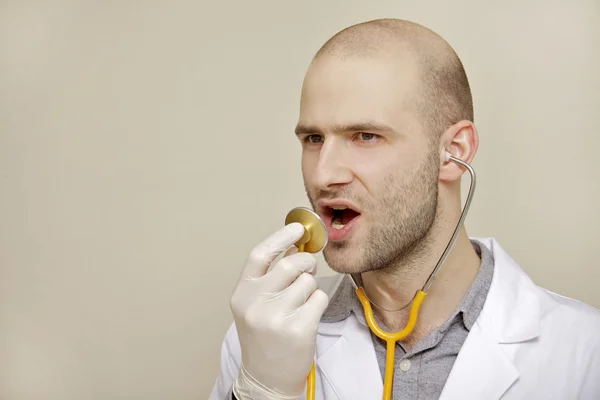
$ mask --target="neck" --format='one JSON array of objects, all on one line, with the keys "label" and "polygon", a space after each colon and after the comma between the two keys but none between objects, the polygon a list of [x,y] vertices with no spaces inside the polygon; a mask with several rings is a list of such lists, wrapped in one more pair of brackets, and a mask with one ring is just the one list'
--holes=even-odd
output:
[{"label": "neck", "polygon": [[[410,307],[406,305],[413,299],[416,292],[422,289],[446,247],[454,231],[459,215],[454,218],[438,218],[438,221],[454,221],[446,223],[439,223],[431,229],[431,233],[424,239],[422,245],[414,249],[412,253],[384,269],[363,273],[361,277],[363,288],[373,304],[372,310],[389,331],[399,331],[407,324]],[[410,346],[444,323],[458,306],[469,289],[479,269],[480,259],[473,248],[464,227],[432,284],[420,309],[418,321],[412,334],[404,341],[405,345]]]}]

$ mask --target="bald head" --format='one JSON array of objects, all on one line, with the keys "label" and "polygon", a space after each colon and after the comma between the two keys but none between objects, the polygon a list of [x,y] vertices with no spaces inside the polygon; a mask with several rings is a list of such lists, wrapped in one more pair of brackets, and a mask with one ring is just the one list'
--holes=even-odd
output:
[{"label": "bald head", "polygon": [[415,110],[419,115],[424,128],[434,141],[449,127],[462,120],[474,121],[472,97],[468,80],[462,64],[452,47],[442,38],[432,31],[416,23],[395,19],[379,19],[351,26],[339,32],[326,42],[316,54],[313,63],[333,58],[337,59],[370,58],[383,59],[391,63],[414,66],[406,70],[416,71],[414,92],[407,100],[406,106]]}]

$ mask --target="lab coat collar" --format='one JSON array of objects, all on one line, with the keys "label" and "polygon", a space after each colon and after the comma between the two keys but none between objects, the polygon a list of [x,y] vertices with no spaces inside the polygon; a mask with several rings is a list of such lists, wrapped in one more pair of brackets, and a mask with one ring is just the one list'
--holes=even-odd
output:
[{"label": "lab coat collar", "polygon": [[[343,316],[338,312],[334,312],[335,316],[329,319],[326,317],[319,323],[315,363],[318,374],[317,384],[326,399],[352,400],[357,399],[381,398],[383,394],[383,384],[372,340],[371,332],[366,324],[361,324],[354,310],[343,308]],[[338,275],[325,280],[321,286],[330,296],[342,296],[346,302],[350,300],[353,290],[348,284],[346,275]],[[333,305],[341,302],[329,302]]]},{"label": "lab coat collar", "polygon": [[316,367],[322,379],[316,381],[327,399],[353,400],[364,399],[381,399],[383,395],[383,382],[373,345],[371,333],[368,327],[361,324],[353,313],[349,317],[339,322],[321,323],[318,331]]},{"label": "lab coat collar", "polygon": [[[518,265],[493,238],[474,238],[478,243],[487,247],[494,261],[494,271],[491,285],[483,308],[476,322],[490,332],[498,343],[504,344],[521,342],[532,339],[539,335],[541,327],[541,320],[539,300],[535,290],[536,286]],[[320,323],[318,329],[320,333],[328,335],[342,335],[346,326],[343,320],[335,323]],[[343,280],[348,278],[344,275],[338,275],[330,285],[336,290],[346,290]]]},{"label": "lab coat collar", "polygon": [[540,334],[541,326],[541,314],[539,301],[538,288],[526,274],[498,243],[495,239],[490,238],[476,239],[490,250],[495,263],[494,274],[486,302],[477,321],[483,329],[492,333],[495,340],[501,344],[518,343],[533,339]]},{"label": "lab coat collar", "polygon": [[488,296],[480,315],[463,345],[452,369],[440,398],[441,400],[456,399],[499,399],[519,377],[519,371],[513,363],[511,348],[517,343],[534,339],[540,334],[541,316],[539,300],[536,294],[537,288],[530,279],[499,245],[493,238],[477,239],[491,251],[495,263],[494,274]]},{"label": "lab coat collar", "polygon": [[[540,334],[541,316],[539,301],[536,295],[537,287],[525,273],[500,246],[494,238],[477,238],[476,240],[489,249],[494,259],[494,273],[490,289],[484,306],[456,360],[440,399],[499,399],[518,378],[519,372],[513,363],[506,346],[534,339]],[[350,399],[382,398],[383,384],[373,346],[371,333],[368,328],[359,323],[355,315],[351,314],[347,319],[337,322],[323,322],[319,324],[317,346],[317,367],[324,378],[324,391],[332,393],[333,398]]]}]

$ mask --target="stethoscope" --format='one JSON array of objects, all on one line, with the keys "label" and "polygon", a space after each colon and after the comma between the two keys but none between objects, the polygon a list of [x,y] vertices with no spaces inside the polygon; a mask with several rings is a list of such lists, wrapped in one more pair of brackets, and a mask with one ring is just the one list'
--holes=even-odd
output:
[{"label": "stethoscope", "polygon": [[[394,374],[395,348],[397,342],[407,337],[413,330],[416,325],[420,308],[435,278],[457,239],[471,204],[476,184],[476,176],[473,168],[467,163],[446,152],[446,162],[452,161],[466,168],[470,174],[471,180],[470,186],[466,201],[457,225],[449,242],[423,287],[418,291],[410,302],[396,311],[402,310],[412,304],[409,315],[409,319],[405,327],[399,332],[387,332],[381,329],[375,320],[371,304],[377,305],[369,300],[362,287],[357,284],[353,276],[349,275],[356,293],[363,307],[367,323],[374,334],[386,342],[387,350],[383,400],[391,400]],[[293,222],[300,222],[305,228],[305,232],[302,238],[298,240],[296,244],[299,252],[305,251],[315,253],[324,248],[328,241],[327,229],[321,218],[313,211],[304,207],[297,207],[289,212],[285,221],[286,225]],[[315,366],[313,361],[307,381],[307,400],[315,400],[316,382]]]}]

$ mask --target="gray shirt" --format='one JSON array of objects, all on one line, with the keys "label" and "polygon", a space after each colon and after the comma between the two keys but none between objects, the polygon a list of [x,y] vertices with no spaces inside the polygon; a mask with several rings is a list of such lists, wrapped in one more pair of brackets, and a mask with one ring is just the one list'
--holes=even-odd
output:
[{"label": "gray shirt", "polygon": [[[430,333],[407,351],[399,342],[396,346],[393,400],[416,399],[435,399],[439,398],[458,354],[468,334],[484,305],[493,276],[494,264],[490,251],[483,245],[473,240],[472,244],[481,259],[480,269],[472,285],[459,306],[446,322],[438,329]],[[321,320],[325,322],[337,322],[346,318],[353,312],[361,324],[368,326],[364,317],[363,309],[348,278],[344,278],[333,296]],[[386,343],[372,333],[373,342],[383,380],[385,373],[386,351]],[[388,330],[381,322],[377,320],[383,330]]]}]

